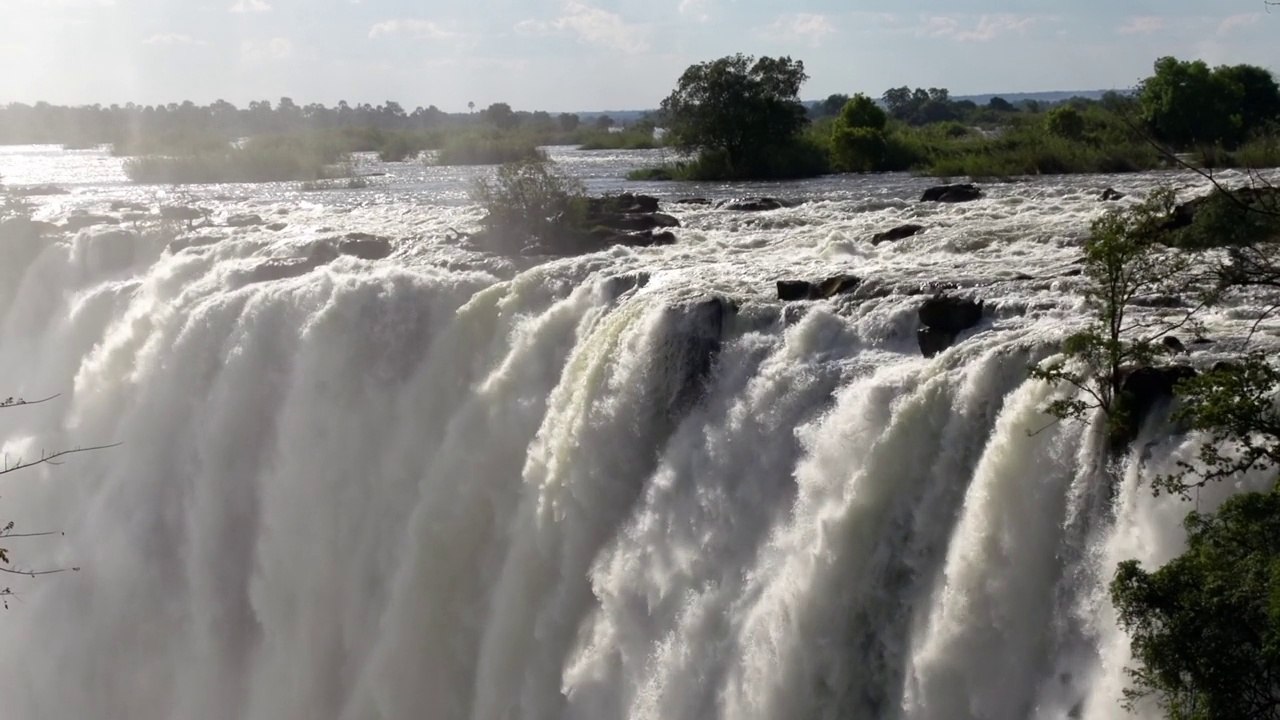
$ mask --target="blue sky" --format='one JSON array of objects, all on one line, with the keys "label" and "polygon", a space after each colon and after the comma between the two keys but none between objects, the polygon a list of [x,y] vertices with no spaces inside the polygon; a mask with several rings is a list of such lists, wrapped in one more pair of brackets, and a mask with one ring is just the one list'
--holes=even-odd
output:
[{"label": "blue sky", "polygon": [[817,99],[836,92],[880,94],[890,86],[948,87],[955,94],[1127,87],[1146,75],[1157,56],[1199,57],[1214,64],[1248,62],[1280,71],[1280,7],[1268,13],[1262,0],[1069,0],[1047,1],[974,0],[962,5],[926,0],[341,0],[0,0],[0,102],[111,103],[271,99],[288,96],[300,104],[396,100],[410,109],[431,104],[452,112],[503,100],[518,109],[574,110],[633,109],[656,107],[688,64],[737,52],[791,56],[804,60],[811,76],[804,97]]}]

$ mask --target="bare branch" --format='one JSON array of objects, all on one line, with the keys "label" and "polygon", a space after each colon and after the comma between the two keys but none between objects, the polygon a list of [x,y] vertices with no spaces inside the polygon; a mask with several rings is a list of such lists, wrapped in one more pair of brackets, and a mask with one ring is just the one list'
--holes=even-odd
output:
[{"label": "bare branch", "polygon": [[67,456],[119,447],[122,443],[66,450],[42,456],[39,460],[25,463],[20,460],[14,466],[8,466],[7,459],[0,472],[0,476],[5,475],[29,468],[44,464],[58,465],[57,459]]},{"label": "bare branch", "polygon": [[53,400],[61,396],[57,394],[40,400],[32,401],[27,401],[20,398],[11,397],[0,402],[0,409],[10,408],[42,404]]}]

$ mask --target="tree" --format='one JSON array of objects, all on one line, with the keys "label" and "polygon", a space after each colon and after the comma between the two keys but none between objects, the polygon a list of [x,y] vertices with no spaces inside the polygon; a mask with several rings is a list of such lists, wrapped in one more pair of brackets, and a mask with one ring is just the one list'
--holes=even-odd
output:
[{"label": "tree", "polygon": [[729,175],[746,178],[762,174],[770,154],[793,142],[808,122],[806,111],[799,99],[800,90],[807,78],[803,63],[787,57],[756,59],[740,54],[691,66],[682,74],[676,90],[662,102],[662,111],[669,124],[671,144],[682,150],[720,156]]},{"label": "tree", "polygon": [[1126,368],[1149,365],[1157,351],[1157,340],[1172,328],[1164,324],[1151,325],[1130,317],[1131,304],[1142,298],[1168,294],[1180,288],[1188,262],[1185,254],[1166,249],[1158,242],[1163,222],[1171,215],[1175,202],[1173,191],[1159,191],[1143,203],[1128,210],[1108,213],[1094,222],[1084,248],[1085,302],[1090,311],[1087,328],[1067,338],[1063,347],[1064,361],[1031,369],[1032,378],[1069,385],[1081,392],[1078,396],[1054,401],[1045,410],[1059,419],[1077,419],[1099,410],[1106,416],[1113,449],[1133,435],[1134,415],[1132,405],[1122,392]]},{"label": "tree", "polygon": [[575,114],[568,114],[562,113],[558,118],[558,120],[561,130],[565,132],[573,132],[578,128],[581,122],[580,117]]},{"label": "tree", "polygon": [[816,117],[834,117],[838,115],[851,98],[847,95],[843,94],[832,94],[823,101],[815,106],[812,114]]},{"label": "tree", "polygon": [[1121,626],[1129,632],[1137,667],[1128,670],[1134,686],[1124,693],[1129,703],[1151,696],[1173,720],[1280,719],[1280,492],[1238,494],[1224,503],[1215,514],[1192,513],[1186,520],[1188,551],[1155,572],[1145,572],[1135,560],[1121,564],[1110,588]]},{"label": "tree", "polygon": [[616,124],[614,119],[607,115],[601,115],[595,119],[595,126],[597,130],[606,131],[612,128]]},{"label": "tree", "polygon": [[1255,66],[1241,65],[1211,69],[1202,61],[1180,61],[1172,57],[1162,57],[1155,63],[1153,75],[1142,82],[1139,93],[1142,120],[1157,139],[1179,148],[1221,144],[1229,147],[1239,143],[1250,133],[1276,121],[1280,108],[1280,87],[1268,71]]},{"label": "tree", "polygon": [[1008,113],[1017,112],[1017,108],[1006,100],[1000,97],[993,97],[988,102],[988,109],[998,112],[1003,112]]},{"label": "tree", "polygon": [[832,149],[835,162],[842,169],[853,172],[872,172],[883,168],[888,152],[888,144],[884,132],[889,117],[871,98],[859,93],[845,104],[832,128]]},{"label": "tree", "polygon": [[1083,116],[1073,107],[1069,105],[1064,105],[1049,112],[1045,119],[1046,128],[1051,134],[1065,139],[1078,141],[1083,139],[1085,134],[1085,121]]},{"label": "tree", "polygon": [[484,120],[500,130],[507,131],[514,129],[519,124],[520,119],[507,103],[493,103],[481,113]]}]

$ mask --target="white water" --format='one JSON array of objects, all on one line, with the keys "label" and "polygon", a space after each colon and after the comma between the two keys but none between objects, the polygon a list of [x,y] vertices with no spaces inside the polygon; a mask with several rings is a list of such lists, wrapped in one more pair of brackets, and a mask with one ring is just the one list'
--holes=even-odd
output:
[{"label": "white water", "polygon": [[[73,445],[121,442],[123,446],[3,478],[1,509],[25,530],[64,529],[66,537],[8,542],[24,566],[80,568],[79,572],[11,583],[20,595],[0,618],[0,690],[4,718],[440,720],[886,718],[935,719],[1118,718],[1128,652],[1104,594],[1115,564],[1128,557],[1159,564],[1180,552],[1186,503],[1150,494],[1146,481],[1194,452],[1194,439],[1169,437],[1152,421],[1113,491],[1103,485],[1089,428],[1050,424],[1040,410],[1056,390],[1025,382],[1025,371],[1080,315],[1068,270],[1102,186],[1145,191],[1161,178],[1089,178],[992,186],[990,199],[966,206],[924,207],[911,201],[924,181],[892,176],[769,188],[819,198],[799,208],[752,216],[700,209],[676,210],[685,224],[676,247],[620,250],[538,265],[485,256],[439,240],[444,228],[475,222],[454,178],[417,179],[364,193],[304,195],[283,187],[210,189],[197,198],[221,214],[252,211],[288,220],[287,230],[220,230],[221,242],[172,254],[156,241],[92,230],[41,248],[5,247],[0,357],[8,392],[57,401],[0,415],[10,458]],[[779,307],[772,280],[852,272],[897,289],[951,280],[995,310],[945,355],[926,361],[915,346],[917,295]],[[372,262],[346,257],[299,277],[249,284],[247,272],[264,258],[292,255],[304,243],[355,229],[398,238],[394,257]],[[94,157],[90,179],[40,207],[48,219],[119,196],[151,201],[164,190],[113,186]],[[1248,302],[1207,318],[1224,353],[1252,319]],[[904,242],[872,248],[865,235],[913,219],[932,229]],[[36,152],[9,157],[31,182],[60,181]],[[1216,485],[1199,499],[1206,510],[1239,488]],[[751,194],[759,188],[702,188],[697,194]],[[615,280],[634,271],[651,275],[643,288]],[[738,313],[704,301],[712,293],[733,299]]]}]

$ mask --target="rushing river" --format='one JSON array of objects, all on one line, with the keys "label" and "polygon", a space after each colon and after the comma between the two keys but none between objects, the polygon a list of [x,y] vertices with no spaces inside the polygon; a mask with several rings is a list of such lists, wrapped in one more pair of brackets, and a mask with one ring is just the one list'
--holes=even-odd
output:
[{"label": "rushing river", "polygon": [[[628,169],[660,161],[661,152],[552,153],[594,192],[639,191],[663,198],[774,196],[807,201],[763,214],[665,203],[682,224],[676,245],[553,259],[501,257],[447,239],[479,222],[466,190],[483,169],[363,162],[362,171],[379,173],[364,190],[305,192],[298,185],[157,187],[127,185],[118,161],[99,151],[0,148],[0,178],[14,186],[54,183],[70,192],[34,200],[39,220],[109,211],[110,201],[205,207],[213,225],[191,231],[183,250],[124,226],[91,228],[32,247],[0,247],[0,359],[6,394],[59,399],[0,415],[10,460],[72,445],[122,444],[2,478],[0,513],[26,531],[61,529],[66,535],[6,543],[24,567],[79,567],[78,572],[10,582],[18,596],[0,617],[0,712],[5,718],[126,720],[679,720],[1119,718],[1129,652],[1105,593],[1116,563],[1131,558],[1161,564],[1183,549],[1182,517],[1196,505],[1150,494],[1149,480],[1195,454],[1194,438],[1174,437],[1153,417],[1110,488],[1089,426],[1051,422],[1040,410],[1062,390],[1026,381],[1026,368],[1084,318],[1078,287],[1079,245],[1109,185],[1138,198],[1163,182],[1199,189],[1199,177],[1157,174],[1036,179],[985,185],[986,199],[955,206],[917,203],[929,180],[902,175],[830,178],[786,184],[646,184],[621,181]],[[938,358],[923,358],[915,340],[922,294],[938,289],[986,301],[984,321]],[[391,238],[395,253],[378,261],[342,256],[298,274],[262,279],[261,264],[352,231]],[[1189,360],[1201,365],[1238,348],[1260,311],[1245,297],[1204,316],[1209,344]],[[859,276],[881,291],[828,301],[779,304],[776,280]],[[915,238],[872,246],[869,235],[909,221],[928,227]],[[1207,488],[1196,501],[1205,510],[1254,480]],[[225,227],[227,217],[254,213],[275,226]],[[1275,324],[1262,326],[1262,342],[1278,341]]]}]

